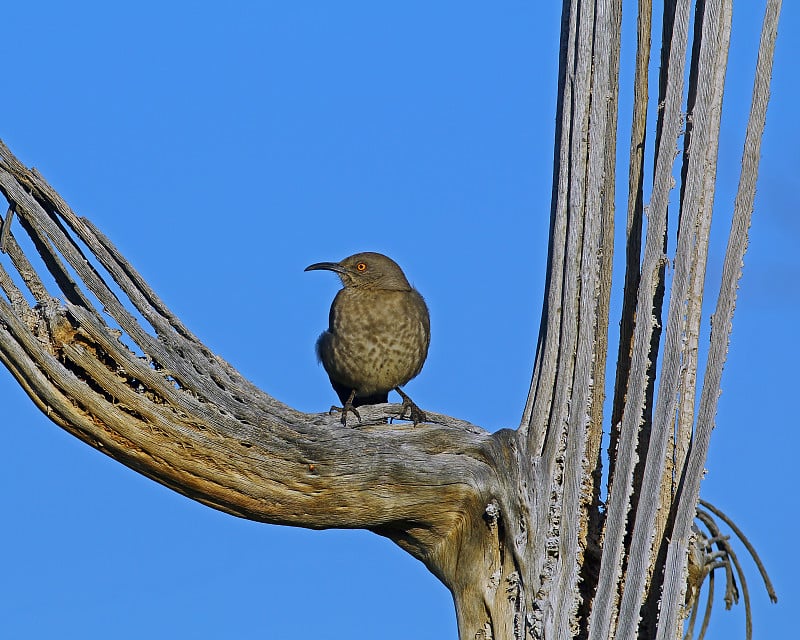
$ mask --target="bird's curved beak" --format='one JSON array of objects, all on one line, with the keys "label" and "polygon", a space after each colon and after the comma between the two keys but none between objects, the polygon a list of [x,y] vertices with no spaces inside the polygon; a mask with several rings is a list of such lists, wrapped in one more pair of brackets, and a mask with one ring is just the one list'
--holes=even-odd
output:
[{"label": "bird's curved beak", "polygon": [[309,271],[318,270],[326,270],[333,271],[340,274],[344,274],[347,273],[347,269],[338,263],[332,262],[321,262],[310,265],[304,269],[305,272]]}]

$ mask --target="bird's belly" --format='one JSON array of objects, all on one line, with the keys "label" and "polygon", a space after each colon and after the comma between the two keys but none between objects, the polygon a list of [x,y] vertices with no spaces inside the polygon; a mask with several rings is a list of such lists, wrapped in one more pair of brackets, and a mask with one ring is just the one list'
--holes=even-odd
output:
[{"label": "bird's belly", "polygon": [[429,339],[427,310],[419,294],[405,291],[359,291],[345,288],[339,292],[332,306],[329,329],[322,334],[317,345],[319,357],[331,379],[350,390],[355,389],[358,396],[382,394],[404,384],[419,373],[427,355]]},{"label": "bird's belly", "polygon": [[[320,340],[320,358],[330,377],[346,387],[356,390],[358,395],[364,396],[388,391],[404,384],[420,372],[428,346],[421,350],[424,339],[421,330],[415,331],[411,326],[395,327],[390,331],[383,331],[374,327],[367,331],[363,326],[357,331],[326,332]],[[354,334],[360,336],[356,339],[347,337]]]},{"label": "bird's belly", "polygon": [[371,335],[356,341],[332,335],[330,341],[329,350],[333,357],[327,358],[321,353],[322,362],[331,378],[351,389],[355,389],[358,395],[369,395],[388,391],[406,383],[418,373],[421,366],[420,358],[408,344],[395,336]]}]

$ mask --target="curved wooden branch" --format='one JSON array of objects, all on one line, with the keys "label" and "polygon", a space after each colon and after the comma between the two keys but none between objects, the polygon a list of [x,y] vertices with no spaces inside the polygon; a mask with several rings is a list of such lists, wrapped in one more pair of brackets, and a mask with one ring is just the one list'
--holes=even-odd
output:
[{"label": "curved wooden branch", "polygon": [[[462,637],[472,637],[486,626],[506,625],[537,593],[529,585],[527,532],[531,510],[528,496],[519,490],[520,474],[531,469],[518,433],[506,430],[492,434],[463,421],[429,412],[425,425],[387,424],[387,418],[397,414],[398,406],[361,407],[362,424],[354,428],[342,426],[337,415],[300,413],[259,390],[204,346],[178,321],[105,237],[87,221],[76,216],[35,171],[25,169],[0,142],[0,189],[13,206],[16,218],[33,240],[45,267],[36,269],[18,247],[13,230],[5,223],[6,248],[17,273],[14,278],[0,267],[0,285],[9,300],[0,299],[0,359],[49,418],[77,437],[138,472],[204,504],[251,520],[313,528],[364,528],[389,538],[420,560],[452,590]],[[51,273],[64,300],[59,301],[35,273]]]},{"label": "curved wooden branch", "polygon": [[[4,146],[0,146],[0,189],[13,204],[16,217],[33,238],[39,252],[66,299],[63,303],[47,291],[20,249],[7,221],[3,229],[6,247],[28,292],[24,293],[4,270],[0,282],[10,301],[0,299],[0,358],[45,414],[74,435],[131,468],[198,501],[234,515],[260,521],[314,528],[355,527],[371,529],[393,538],[423,561],[458,526],[467,502],[474,501],[479,487],[492,486],[489,460],[496,440],[482,429],[446,416],[430,414],[432,423],[418,427],[385,424],[393,409],[386,405],[362,410],[363,424],[357,428],[343,427],[335,416],[300,413],[268,396],[238,375],[231,366],[212,354],[175,318],[113,246],[87,221],[76,216],[37,173],[22,166]],[[141,316],[141,320],[128,310],[100,273],[104,267]],[[101,264],[93,264],[86,256],[90,251]],[[93,296],[100,302],[102,313],[91,304]],[[71,276],[74,270],[85,289]]]}]

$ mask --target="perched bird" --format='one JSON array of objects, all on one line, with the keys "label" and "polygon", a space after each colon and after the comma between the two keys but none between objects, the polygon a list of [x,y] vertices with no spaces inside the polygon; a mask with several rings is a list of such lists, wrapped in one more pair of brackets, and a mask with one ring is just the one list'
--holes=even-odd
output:
[{"label": "perched bird", "polygon": [[339,262],[323,262],[310,265],[304,271],[329,270],[338,274],[344,286],[334,298],[330,309],[328,329],[321,334],[316,344],[317,356],[328,374],[332,385],[344,406],[331,408],[342,411],[342,423],[346,424],[347,413],[352,412],[361,421],[356,406],[388,402],[388,391],[396,390],[404,402],[399,418],[406,417],[406,410],[415,425],[426,420],[426,416],[400,388],[420,372],[426,359],[430,340],[429,313],[424,299],[409,283],[400,267],[391,259],[379,253],[365,252],[352,255]]}]

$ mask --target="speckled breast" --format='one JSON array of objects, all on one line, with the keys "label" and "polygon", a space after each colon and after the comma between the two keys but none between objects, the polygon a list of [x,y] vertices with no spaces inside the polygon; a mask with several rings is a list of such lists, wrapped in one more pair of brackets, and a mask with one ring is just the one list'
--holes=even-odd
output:
[{"label": "speckled breast", "polygon": [[406,291],[341,289],[332,304],[329,330],[323,333],[318,344],[318,354],[328,374],[339,383],[356,390],[358,395],[370,395],[391,390],[406,383],[420,372],[426,358],[429,344],[429,321],[427,308],[421,295],[414,290]]}]

